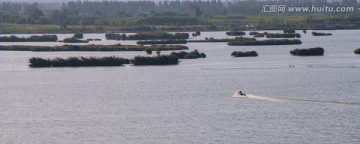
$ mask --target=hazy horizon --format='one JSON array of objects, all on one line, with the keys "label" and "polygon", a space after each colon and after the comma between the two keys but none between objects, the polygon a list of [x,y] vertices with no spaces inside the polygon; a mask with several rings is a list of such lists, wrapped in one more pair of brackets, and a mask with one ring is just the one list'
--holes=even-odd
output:
[{"label": "hazy horizon", "polygon": [[[0,2],[6,1],[15,2],[36,2],[34,1],[41,2],[57,2],[72,1],[176,1],[174,0],[0,0]],[[231,0],[219,0],[222,1],[233,1]],[[179,0],[182,1],[186,1],[184,0]],[[204,0],[202,1],[207,1],[205,0]]]},{"label": "hazy horizon", "polygon": [[[39,2],[43,3],[50,2],[60,2],[77,1],[145,1],[143,0],[0,0],[0,2]],[[145,0],[148,1],[177,1],[175,0]],[[245,1],[243,0],[219,0],[222,1]],[[329,1],[343,1],[341,0],[326,0]],[[204,1],[213,1],[211,0],[201,0]],[[186,1],[184,0],[177,0],[180,1]],[[191,0],[189,1],[193,1],[195,0]],[[359,1],[360,1],[360,0],[356,0]]]}]

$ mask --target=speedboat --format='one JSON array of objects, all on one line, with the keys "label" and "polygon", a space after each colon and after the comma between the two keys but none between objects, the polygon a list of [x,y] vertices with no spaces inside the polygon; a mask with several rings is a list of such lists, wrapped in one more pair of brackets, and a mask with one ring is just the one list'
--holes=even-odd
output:
[{"label": "speedboat", "polygon": [[233,96],[234,97],[247,97],[245,93],[240,93],[240,91],[236,91]]}]

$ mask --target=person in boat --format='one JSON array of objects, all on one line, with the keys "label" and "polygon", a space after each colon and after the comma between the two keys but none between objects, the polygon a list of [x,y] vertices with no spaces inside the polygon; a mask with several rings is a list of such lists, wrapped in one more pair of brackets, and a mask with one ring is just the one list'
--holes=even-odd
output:
[{"label": "person in boat", "polygon": [[237,92],[241,95],[247,96],[246,95],[245,93],[242,93],[242,91]]}]

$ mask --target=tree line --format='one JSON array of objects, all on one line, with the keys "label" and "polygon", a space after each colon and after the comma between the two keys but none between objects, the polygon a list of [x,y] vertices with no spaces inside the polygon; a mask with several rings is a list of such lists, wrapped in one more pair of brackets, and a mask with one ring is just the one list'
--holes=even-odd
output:
[{"label": "tree line", "polygon": [[64,3],[32,3],[4,2],[0,3],[0,12],[25,12],[30,9],[36,7],[42,10],[59,10],[64,9],[75,12],[82,15],[109,15],[107,14],[124,16],[144,14],[170,12],[181,15],[187,14],[195,16],[203,14],[210,15],[240,14],[243,15],[256,15],[261,13],[262,7],[264,5],[275,5],[298,6],[324,6],[322,5],[331,6],[352,6],[356,7],[360,4],[355,0],[327,1],[329,0],[271,0],[267,1],[259,0],[235,0],[231,1],[209,0],[193,0],[181,1],[177,0],[169,1],[162,1],[158,2],[150,1],[117,1],[107,0],[103,1],[99,0],[100,1],[71,1]]},{"label": "tree line", "polygon": [[[234,0],[230,1],[210,0],[192,0],[182,1],[178,0],[154,2],[155,1],[116,1],[108,0],[102,1],[71,1],[64,3],[36,3],[0,2],[0,24],[24,24],[24,30],[26,24],[55,25],[60,25],[60,28],[66,29],[69,25],[74,26],[91,26],[96,26],[96,31],[135,31],[170,30],[181,30],[181,26],[205,26],[200,28],[210,30],[229,29],[238,28],[241,23],[242,28],[249,24],[267,29],[282,27],[295,28],[293,27],[304,28],[315,23],[323,23],[325,19],[317,18],[320,17],[330,17],[326,14],[299,13],[290,15],[298,16],[305,15],[307,19],[296,19],[297,21],[281,18],[281,16],[290,16],[287,13],[276,15],[261,12],[263,5],[311,6],[347,6],[360,7],[358,2],[355,0],[329,1],[325,0],[271,0],[267,1],[259,0]],[[360,14],[356,8],[356,12],[344,14],[342,13],[331,13],[331,18],[327,20],[346,23],[358,24],[360,20]],[[267,16],[265,17],[257,18],[257,16]],[[270,18],[265,18],[268,16],[273,16]],[[253,19],[247,19],[253,16]]]}]

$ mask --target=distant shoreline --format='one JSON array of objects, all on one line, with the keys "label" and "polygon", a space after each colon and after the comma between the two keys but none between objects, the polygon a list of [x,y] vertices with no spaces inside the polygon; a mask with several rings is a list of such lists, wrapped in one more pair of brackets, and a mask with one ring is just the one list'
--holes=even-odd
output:
[{"label": "distant shoreline", "polygon": [[[45,34],[73,34],[77,32],[73,32],[67,31],[68,32],[60,31],[50,31],[48,32],[25,32],[7,33],[1,33],[0,31],[0,36],[3,35],[9,35],[28,34],[40,34],[38,35]],[[331,31],[350,30],[360,30],[360,28],[356,28],[352,29],[306,29],[305,30],[314,31]],[[247,31],[245,32],[252,31],[284,31],[281,29],[245,29],[241,31]],[[86,34],[104,34],[108,32],[106,31],[84,31],[81,33]],[[133,33],[150,32],[148,31],[113,31],[111,32],[118,33]],[[194,31],[192,30],[181,30],[175,31],[177,30],[166,31],[160,30],[158,31],[167,32],[171,32],[169,33],[176,32],[186,32],[191,33]],[[228,31],[232,31],[230,30],[203,30],[200,32],[217,32]],[[305,29],[295,29],[293,30],[301,31]]]}]

